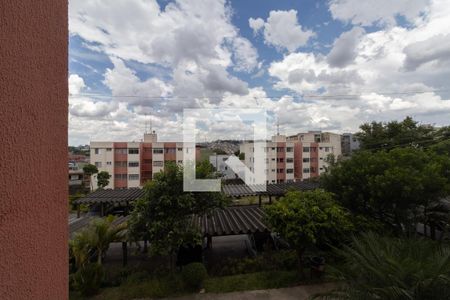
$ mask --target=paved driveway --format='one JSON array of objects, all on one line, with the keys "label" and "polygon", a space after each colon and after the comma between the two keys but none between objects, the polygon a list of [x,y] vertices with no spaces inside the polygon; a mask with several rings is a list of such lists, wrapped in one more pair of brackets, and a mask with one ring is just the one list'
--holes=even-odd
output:
[{"label": "paved driveway", "polygon": [[305,285],[287,288],[274,289],[249,291],[235,292],[220,294],[209,293],[203,294],[197,294],[175,298],[169,298],[175,300],[258,300],[262,299],[267,300],[305,300],[316,293],[328,291],[334,287],[334,283],[324,283],[326,284],[309,285]]}]

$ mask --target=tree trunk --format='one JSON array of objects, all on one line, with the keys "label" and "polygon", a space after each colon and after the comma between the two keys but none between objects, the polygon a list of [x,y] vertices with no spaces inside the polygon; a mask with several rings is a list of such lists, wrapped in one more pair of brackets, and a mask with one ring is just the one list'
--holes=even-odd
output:
[{"label": "tree trunk", "polygon": [[304,269],[303,260],[304,248],[299,248],[301,249],[297,249],[298,264],[299,270],[301,277],[304,277]]},{"label": "tree trunk", "polygon": [[102,251],[103,250],[99,249],[96,251],[98,252],[98,256],[97,261],[98,265],[101,265],[102,263]]}]

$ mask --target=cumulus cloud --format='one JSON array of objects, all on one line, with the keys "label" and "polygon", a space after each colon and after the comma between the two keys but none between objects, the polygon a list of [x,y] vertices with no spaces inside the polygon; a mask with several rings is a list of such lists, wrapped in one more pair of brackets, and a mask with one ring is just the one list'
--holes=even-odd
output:
[{"label": "cumulus cloud", "polygon": [[374,24],[379,25],[387,25],[391,26],[396,24],[396,17],[401,16],[411,22],[422,13],[426,10],[427,4],[431,1],[427,0],[397,0],[393,1],[389,0],[371,0],[367,1],[353,0],[330,0],[329,9],[334,19],[340,20],[346,22],[350,22],[356,25],[369,26]]},{"label": "cumulus cloud", "polygon": [[249,18],[249,25],[253,30],[255,34],[256,34],[263,30],[264,38],[265,43],[280,49],[287,49],[290,53],[301,47],[306,45],[310,38],[314,37],[315,33],[310,30],[304,30],[298,22],[296,10],[290,10],[288,11],[271,11],[266,21],[260,18],[257,19]]},{"label": "cumulus cloud", "polygon": [[77,74],[70,74],[69,79],[69,83],[68,81],[69,87],[69,93],[73,95],[74,94],[79,94],[86,86],[83,78],[81,77]]},{"label": "cumulus cloud", "polygon": [[334,42],[332,50],[329,53],[327,57],[327,62],[333,67],[343,67],[353,62],[356,57],[358,53],[356,48],[361,37],[364,34],[365,30],[359,27],[354,27],[349,31],[342,33]]},{"label": "cumulus cloud", "polygon": [[430,62],[443,63],[450,61],[450,34],[444,35],[440,35],[434,36],[426,40],[413,43],[405,47],[404,52],[406,56],[404,63],[404,66],[407,71],[413,71],[422,65]]}]

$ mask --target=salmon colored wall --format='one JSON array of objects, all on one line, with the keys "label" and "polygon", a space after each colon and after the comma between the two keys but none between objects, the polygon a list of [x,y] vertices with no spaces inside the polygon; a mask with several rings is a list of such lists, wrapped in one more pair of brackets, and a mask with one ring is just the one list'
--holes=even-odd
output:
[{"label": "salmon colored wall", "polygon": [[303,172],[302,167],[303,161],[302,163],[303,145],[301,142],[295,142],[294,145],[294,176],[296,180],[300,180],[303,178],[302,173]]},{"label": "salmon colored wall", "polygon": [[277,148],[283,148],[283,152],[278,152],[277,150],[277,159],[283,158],[283,162],[277,162],[277,169],[283,169],[283,173],[278,173],[278,170],[277,173],[277,180],[280,180],[284,182],[286,178],[286,152],[285,154],[286,147],[286,143],[284,142],[278,142],[277,144]]},{"label": "salmon colored wall", "polygon": [[311,143],[310,158],[312,160],[310,163],[311,168],[315,169],[314,170],[314,172],[311,172],[310,176],[313,177],[318,177],[319,175],[319,144],[317,143]]},{"label": "salmon colored wall", "polygon": [[0,150],[3,154],[0,160],[0,299],[68,299],[68,221],[67,148],[68,50],[68,1],[51,0],[33,1],[0,0],[0,126]]}]

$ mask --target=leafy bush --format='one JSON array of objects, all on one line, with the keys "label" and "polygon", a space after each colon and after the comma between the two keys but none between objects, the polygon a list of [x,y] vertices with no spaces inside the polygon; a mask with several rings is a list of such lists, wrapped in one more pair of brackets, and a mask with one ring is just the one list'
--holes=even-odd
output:
[{"label": "leafy bush", "polygon": [[207,276],[207,272],[206,269],[202,263],[194,262],[196,263],[191,263],[187,265],[183,268],[181,273],[183,280],[188,287],[195,288],[200,288],[202,285]]},{"label": "leafy bush", "polygon": [[345,246],[341,249],[336,250],[344,260],[344,264],[332,270],[331,277],[336,280],[342,282],[333,292],[315,296],[327,299],[387,299],[392,300],[415,299],[425,299],[429,300],[440,299],[450,299],[450,247],[429,240],[409,238],[394,238],[381,236],[370,233],[353,238],[352,246]]},{"label": "leafy bush", "polygon": [[84,267],[79,268],[77,272],[73,274],[72,278],[72,285],[74,289],[78,291],[84,296],[88,296],[93,295],[98,292],[103,281],[104,273],[102,266],[98,264],[94,263],[89,263],[83,266]]}]

